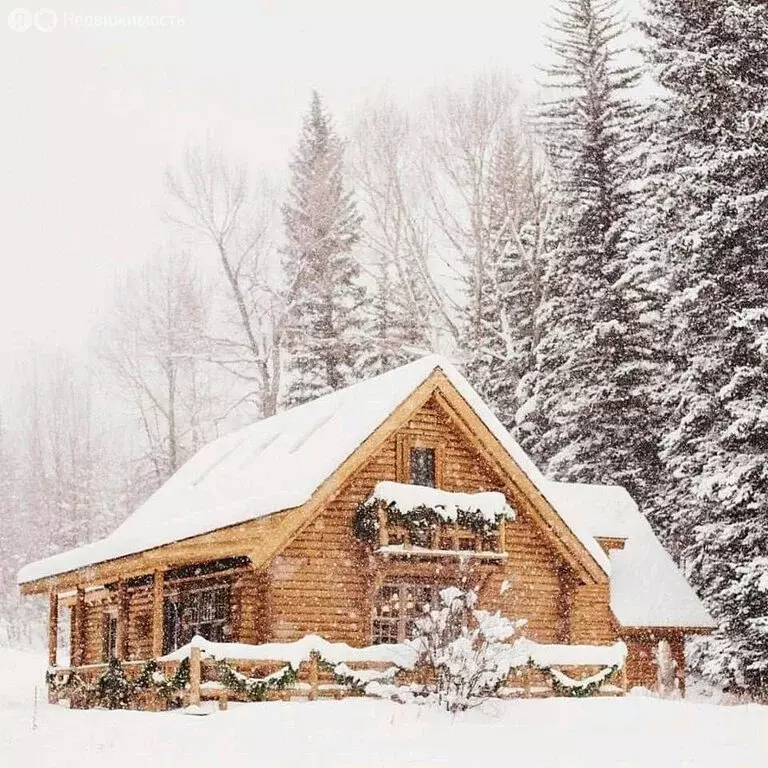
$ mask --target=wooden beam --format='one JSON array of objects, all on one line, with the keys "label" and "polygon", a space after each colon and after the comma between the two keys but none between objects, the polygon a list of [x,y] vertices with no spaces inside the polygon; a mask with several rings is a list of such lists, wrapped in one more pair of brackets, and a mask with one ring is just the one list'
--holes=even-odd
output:
[{"label": "wooden beam", "polygon": [[201,651],[199,647],[193,645],[190,650],[190,658],[189,656],[190,665],[189,676],[190,674],[189,684],[190,688],[189,705],[200,705],[201,675]]},{"label": "wooden beam", "polygon": [[117,584],[117,621],[116,634],[115,655],[116,659],[121,661],[125,659],[127,654],[127,596],[125,580],[120,579]]},{"label": "wooden beam", "polygon": [[77,667],[84,664],[85,654],[85,592],[83,587],[77,587],[75,602],[73,609],[72,646],[71,650],[72,666]]},{"label": "wooden beam", "polygon": [[164,573],[161,569],[154,572],[153,589],[152,635],[152,654],[153,658],[158,658],[163,655],[163,647],[164,639],[163,635],[164,601]]},{"label": "wooden beam", "polygon": [[309,663],[308,680],[310,688],[308,699],[313,702],[318,699],[319,681],[319,671],[318,658],[316,654],[311,653]]},{"label": "wooden beam", "polygon": [[48,662],[51,667],[56,666],[57,656],[58,632],[58,594],[55,590],[51,590],[49,594],[49,615],[48,638]]},{"label": "wooden beam", "polygon": [[379,501],[378,508],[379,536],[379,546],[384,547],[388,545],[388,533],[387,514],[383,504]]}]

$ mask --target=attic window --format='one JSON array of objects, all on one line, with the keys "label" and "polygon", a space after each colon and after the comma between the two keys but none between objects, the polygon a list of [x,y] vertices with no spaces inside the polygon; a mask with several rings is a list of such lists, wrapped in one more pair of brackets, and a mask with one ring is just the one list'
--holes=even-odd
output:
[{"label": "attic window", "polygon": [[436,483],[436,463],[435,448],[430,448],[412,447],[410,450],[410,480],[412,484],[431,487],[435,487]]}]

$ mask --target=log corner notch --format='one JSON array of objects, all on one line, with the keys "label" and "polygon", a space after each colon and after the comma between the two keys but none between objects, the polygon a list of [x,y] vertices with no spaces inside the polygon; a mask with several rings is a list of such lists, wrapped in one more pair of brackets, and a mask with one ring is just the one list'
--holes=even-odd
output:
[{"label": "log corner notch", "polygon": [[51,588],[49,595],[49,614],[48,637],[48,663],[50,667],[55,667],[57,662],[58,630],[58,616],[59,606],[58,593],[55,588]]},{"label": "log corner notch", "polygon": [[155,570],[153,580],[152,630],[152,658],[160,658],[163,654],[163,647],[164,643],[163,630],[164,608],[164,570]]},{"label": "log corner notch", "polygon": [[126,660],[127,656],[127,596],[126,583],[124,579],[120,579],[117,583],[116,595],[117,605],[117,620],[116,629],[115,658],[120,661]]},{"label": "log corner notch", "polygon": [[84,665],[85,655],[85,641],[86,619],[85,588],[79,585],[76,589],[75,601],[73,611],[72,645],[71,650],[71,664],[74,668]]}]

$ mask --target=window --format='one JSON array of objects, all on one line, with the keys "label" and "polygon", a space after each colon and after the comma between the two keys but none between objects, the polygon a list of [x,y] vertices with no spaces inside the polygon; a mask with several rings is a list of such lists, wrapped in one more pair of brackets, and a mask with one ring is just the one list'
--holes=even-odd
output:
[{"label": "window", "polygon": [[418,448],[414,447],[410,449],[410,480],[412,484],[435,487],[436,483],[436,471],[435,450],[432,448]]},{"label": "window", "polygon": [[373,607],[372,644],[400,643],[413,636],[415,629],[415,620],[436,600],[438,589],[435,585],[411,584],[387,584],[380,588],[375,598]]},{"label": "window", "polygon": [[102,655],[103,661],[107,662],[116,658],[117,640],[117,614],[113,611],[109,611],[104,614],[103,619],[103,638]]},{"label": "window", "polygon": [[166,597],[164,604],[164,655],[189,642],[197,633],[209,641],[218,642],[229,640],[229,597],[230,593],[228,585],[214,585],[203,587],[188,587]]}]

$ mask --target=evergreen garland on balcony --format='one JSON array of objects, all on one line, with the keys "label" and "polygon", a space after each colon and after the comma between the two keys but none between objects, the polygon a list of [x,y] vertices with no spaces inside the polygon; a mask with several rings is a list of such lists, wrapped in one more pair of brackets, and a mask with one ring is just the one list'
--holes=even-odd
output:
[{"label": "evergreen garland on balcony", "polygon": [[[433,533],[438,531],[442,525],[450,524],[439,508],[420,505],[406,511],[400,510],[394,502],[386,504],[374,497],[358,505],[353,524],[355,537],[360,541],[373,545],[380,541],[380,531],[379,508],[384,510],[388,527],[401,527],[408,532],[410,542],[415,545],[429,547]],[[497,532],[501,523],[507,516],[500,514],[489,520],[476,510],[458,509],[455,525],[477,535],[486,536]]]}]

